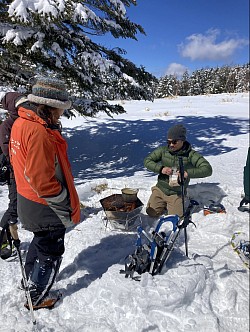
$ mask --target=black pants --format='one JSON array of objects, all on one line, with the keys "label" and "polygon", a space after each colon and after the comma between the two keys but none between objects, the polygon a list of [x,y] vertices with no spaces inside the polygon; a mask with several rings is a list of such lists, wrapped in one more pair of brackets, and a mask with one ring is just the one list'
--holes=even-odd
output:
[{"label": "black pants", "polygon": [[48,261],[54,262],[58,260],[63,254],[65,250],[64,243],[65,229],[57,229],[59,230],[47,231],[43,231],[34,233],[34,238],[30,244],[25,263],[25,270],[27,278],[29,279],[34,267],[37,260],[42,264]]},{"label": "black pants", "polygon": [[9,196],[9,203],[8,208],[5,212],[0,222],[0,226],[3,228],[8,225],[10,221],[13,223],[17,222],[18,215],[17,214],[17,195],[15,178],[13,177],[11,177],[9,181],[8,187],[9,193],[8,198]]}]

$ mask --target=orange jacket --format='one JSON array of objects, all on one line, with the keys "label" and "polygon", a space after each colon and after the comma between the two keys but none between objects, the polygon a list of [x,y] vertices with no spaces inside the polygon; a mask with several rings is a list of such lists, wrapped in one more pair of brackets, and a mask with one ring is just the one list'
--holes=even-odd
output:
[{"label": "orange jacket", "polygon": [[80,205],[78,196],[75,188],[67,153],[67,143],[57,130],[52,130],[48,128],[46,122],[39,117],[36,113],[31,110],[21,107],[20,106],[18,111],[19,117],[15,122],[12,128],[10,142],[10,150],[11,162],[13,166],[17,185],[17,192],[24,197],[30,200],[41,204],[48,205],[44,198],[53,197],[59,195],[62,189],[62,185],[56,177],[56,159],[59,162],[70,198],[70,205],[72,210],[71,214],[71,218],[74,223],[80,222]]}]

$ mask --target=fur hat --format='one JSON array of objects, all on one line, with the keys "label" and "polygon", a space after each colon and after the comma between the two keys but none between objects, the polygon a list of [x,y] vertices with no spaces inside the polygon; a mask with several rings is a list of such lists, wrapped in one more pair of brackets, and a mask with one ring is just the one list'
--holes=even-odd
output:
[{"label": "fur hat", "polygon": [[180,140],[185,141],[186,139],[186,129],[182,124],[178,124],[172,127],[168,130],[167,138],[173,140]]},{"label": "fur hat", "polygon": [[68,97],[68,92],[66,91],[66,87],[63,81],[51,78],[39,78],[36,83],[32,87],[32,94],[28,94],[28,100],[37,104],[41,104],[49,106],[55,108],[63,109],[67,109],[71,107],[71,102]]}]

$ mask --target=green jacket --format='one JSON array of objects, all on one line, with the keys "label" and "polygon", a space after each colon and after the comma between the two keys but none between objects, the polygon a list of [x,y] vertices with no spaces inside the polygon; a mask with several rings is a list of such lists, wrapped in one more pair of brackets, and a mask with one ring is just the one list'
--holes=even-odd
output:
[{"label": "green jacket", "polygon": [[169,186],[169,176],[161,173],[162,167],[179,168],[179,161],[178,157],[183,157],[184,171],[187,171],[188,177],[185,181],[184,186],[186,191],[187,187],[191,178],[201,178],[211,176],[212,172],[212,168],[209,162],[200,154],[194,150],[192,148],[189,142],[185,141],[182,149],[177,152],[172,152],[167,146],[163,146],[158,148],[151,153],[144,160],[144,166],[149,170],[154,172],[158,174],[158,181],[156,185],[164,194],[168,195],[181,194],[181,186],[177,186],[173,187]]},{"label": "green jacket", "polygon": [[250,146],[248,149],[248,153],[245,167],[244,168],[244,191],[245,197],[249,202],[250,200]]}]

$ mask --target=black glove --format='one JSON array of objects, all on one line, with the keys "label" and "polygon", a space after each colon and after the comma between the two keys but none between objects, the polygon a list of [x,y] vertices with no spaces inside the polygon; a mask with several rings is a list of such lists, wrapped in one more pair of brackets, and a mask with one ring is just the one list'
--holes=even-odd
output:
[{"label": "black glove", "polygon": [[18,239],[13,239],[13,243],[16,248],[19,248],[20,246],[21,241]]},{"label": "black glove", "polygon": [[17,224],[18,220],[16,219],[14,220],[10,220],[8,221],[9,225],[13,225]]}]

